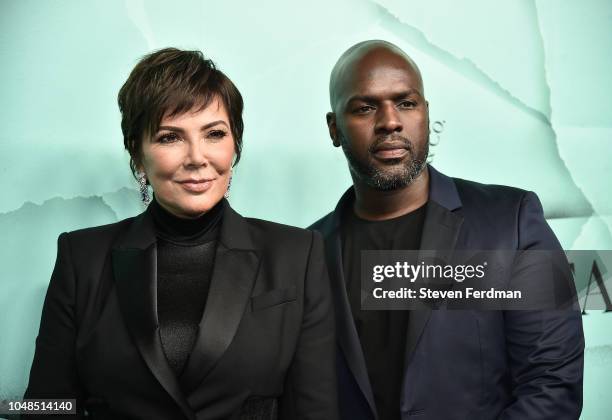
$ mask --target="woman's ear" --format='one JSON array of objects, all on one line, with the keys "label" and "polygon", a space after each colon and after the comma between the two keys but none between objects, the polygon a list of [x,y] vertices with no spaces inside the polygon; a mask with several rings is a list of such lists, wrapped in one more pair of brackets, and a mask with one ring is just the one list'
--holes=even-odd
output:
[{"label": "woman's ear", "polygon": [[141,162],[140,160],[133,160],[133,167],[136,173],[143,173],[145,172],[144,167]]}]

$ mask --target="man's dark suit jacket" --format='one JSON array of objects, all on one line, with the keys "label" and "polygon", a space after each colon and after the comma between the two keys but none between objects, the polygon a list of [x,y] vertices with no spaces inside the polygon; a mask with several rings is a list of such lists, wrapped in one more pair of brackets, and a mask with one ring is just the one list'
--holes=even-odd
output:
[{"label": "man's dark suit jacket", "polygon": [[[400,407],[402,419],[444,420],[457,419],[578,419],[582,405],[582,390],[584,341],[580,314],[577,310],[557,311],[524,311],[421,310],[411,312],[406,339],[406,352],[404,375]],[[544,218],[541,205],[535,193],[509,187],[483,184],[447,177],[428,165],[430,178],[429,197],[420,250],[560,250],[560,245]],[[341,233],[341,218],[346,206],[353,201],[354,193],[352,188],[345,193],[335,210],[310,227],[324,234],[327,259],[335,302],[338,343],[337,359],[341,418],[348,420],[377,419],[372,392],[359,340],[348,303],[343,275]]]},{"label": "man's dark suit jacket", "polygon": [[156,308],[156,236],[149,212],[113,224],[61,234],[58,240],[58,256],[45,300],[35,354],[25,398],[78,398],[79,412],[85,407],[93,418],[116,419],[318,419],[337,419],[334,323],[330,289],[321,236],[305,230],[240,216],[227,205],[222,223],[209,292],[196,343],[182,375],[178,379],[169,366],[161,347]]}]

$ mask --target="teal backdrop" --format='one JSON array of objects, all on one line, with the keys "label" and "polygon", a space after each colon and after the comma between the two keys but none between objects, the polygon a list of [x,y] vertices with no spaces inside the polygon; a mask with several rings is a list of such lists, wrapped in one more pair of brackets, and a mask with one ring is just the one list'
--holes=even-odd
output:
[{"label": "teal backdrop", "polygon": [[[222,1],[68,0],[0,0],[0,192],[0,399],[20,396],[26,386],[43,299],[55,258],[57,236],[64,231],[110,223],[143,211],[123,148],[116,94],[137,60],[149,51],[168,46],[202,50],[237,84],[245,99],[244,157],[235,171],[230,200],[239,213],[304,227],[330,210],[351,182],[342,152],[330,144],[324,117],[328,109],[328,77],[335,60],[349,45],[367,39],[384,39],[397,44],[413,57],[422,70],[432,123],[433,165],[446,174],[483,182],[511,185],[535,191],[543,202],[546,217],[566,249],[612,250],[612,2],[608,0],[569,1],[551,0],[439,0],[419,1],[397,0]],[[586,339],[583,419],[612,419],[612,313],[592,309],[583,317]],[[604,272],[610,291],[610,271]]]}]

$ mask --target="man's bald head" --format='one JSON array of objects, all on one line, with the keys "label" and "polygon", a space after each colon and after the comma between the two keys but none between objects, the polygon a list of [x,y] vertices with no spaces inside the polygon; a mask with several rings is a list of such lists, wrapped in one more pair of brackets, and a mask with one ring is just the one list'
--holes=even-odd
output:
[{"label": "man's bald head", "polygon": [[415,74],[418,80],[418,88],[424,97],[424,92],[422,78],[417,65],[407,54],[394,44],[383,40],[368,40],[356,44],[352,46],[341,55],[331,72],[329,89],[332,112],[336,112],[340,102],[344,99],[352,84],[360,72],[367,72],[377,66],[391,66],[405,69]]},{"label": "man's bald head", "polygon": [[373,40],[355,44],[343,54],[335,65],[330,78],[330,99],[332,111],[325,114],[330,136],[335,147],[341,147],[346,157],[355,187],[373,190],[387,191],[405,188],[421,177],[426,164],[429,148],[429,108],[423,92],[423,83],[419,69],[411,58],[395,45],[385,41]]}]

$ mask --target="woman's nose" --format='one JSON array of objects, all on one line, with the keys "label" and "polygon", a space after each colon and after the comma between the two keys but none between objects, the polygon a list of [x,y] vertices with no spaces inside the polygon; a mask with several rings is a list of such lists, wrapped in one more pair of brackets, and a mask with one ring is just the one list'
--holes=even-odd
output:
[{"label": "woman's nose", "polygon": [[188,148],[186,157],[185,162],[185,166],[206,166],[207,160],[205,153],[205,147],[199,139],[198,140],[192,141],[188,143]]}]

